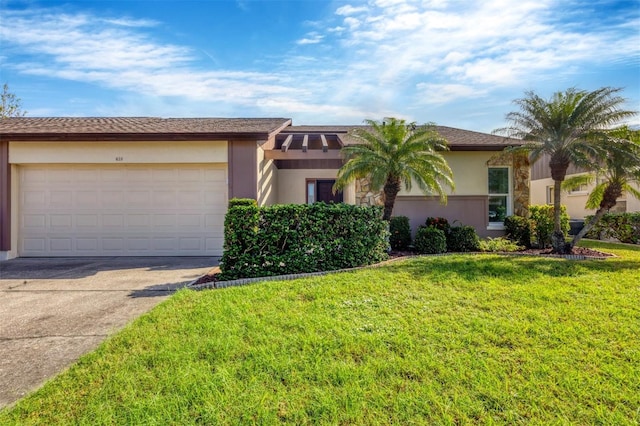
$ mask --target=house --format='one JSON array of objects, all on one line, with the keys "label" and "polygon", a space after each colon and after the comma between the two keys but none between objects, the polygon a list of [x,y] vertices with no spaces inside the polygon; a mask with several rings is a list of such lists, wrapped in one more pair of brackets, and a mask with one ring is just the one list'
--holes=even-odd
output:
[{"label": "house", "polygon": [[[553,194],[554,182],[551,176],[549,165],[549,154],[545,154],[532,165],[531,170],[531,204],[535,205],[548,204],[553,204]],[[593,215],[596,209],[588,209],[585,207],[588,197],[595,185],[595,183],[588,185],[584,185],[572,191],[563,191],[562,198],[562,203],[567,209],[567,213],[571,219],[582,220],[588,215]],[[615,207],[611,209],[611,212],[623,213],[626,212],[640,212],[640,201],[634,197],[624,194],[617,202]],[[570,164],[566,177],[569,178],[586,172]]]},{"label": "house", "polygon": [[[22,118],[0,119],[0,260],[21,256],[217,256],[222,254],[224,217],[229,199],[235,197],[255,198],[260,205],[329,201],[371,205],[381,203],[381,195],[370,190],[367,179],[355,182],[341,193],[333,194],[331,189],[341,162],[340,147],[355,142],[348,132],[358,126],[294,126],[287,118]],[[400,192],[393,214],[409,216],[414,231],[429,216],[440,216],[475,227],[482,237],[502,234],[502,221],[505,215],[524,214],[529,203],[529,165],[526,158],[502,158],[496,155],[508,144],[519,143],[496,136],[440,126],[437,130],[449,141],[451,150],[444,154],[453,170],[456,188],[444,206],[436,198],[423,195],[416,189]]]}]

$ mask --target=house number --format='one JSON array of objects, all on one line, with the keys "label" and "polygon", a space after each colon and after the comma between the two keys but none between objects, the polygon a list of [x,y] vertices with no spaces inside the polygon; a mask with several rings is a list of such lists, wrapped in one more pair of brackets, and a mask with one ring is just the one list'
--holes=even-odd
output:
[{"label": "house number", "polygon": [[115,161],[123,161],[123,157],[115,157]]}]

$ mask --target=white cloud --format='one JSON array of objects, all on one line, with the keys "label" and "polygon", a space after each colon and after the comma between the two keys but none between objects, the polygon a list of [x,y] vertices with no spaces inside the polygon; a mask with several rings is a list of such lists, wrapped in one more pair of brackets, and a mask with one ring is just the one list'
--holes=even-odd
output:
[{"label": "white cloud", "polygon": [[295,42],[299,45],[316,44],[321,43],[324,38],[324,36],[316,32],[312,32],[307,34],[304,38],[300,39]]},{"label": "white cloud", "polygon": [[361,6],[355,7],[350,5],[346,5],[337,9],[335,13],[342,16],[347,16],[357,14],[363,12],[365,12],[369,9],[365,6]]},{"label": "white cloud", "polygon": [[110,24],[126,27],[138,28],[147,27],[154,27],[160,24],[156,21],[150,20],[137,19],[119,18],[113,19],[104,19],[104,22]]},{"label": "white cloud", "polygon": [[419,83],[416,86],[418,99],[423,103],[432,104],[442,104],[457,101],[462,98],[475,98],[484,96],[486,94],[486,90],[481,90],[468,85],[456,84]]}]

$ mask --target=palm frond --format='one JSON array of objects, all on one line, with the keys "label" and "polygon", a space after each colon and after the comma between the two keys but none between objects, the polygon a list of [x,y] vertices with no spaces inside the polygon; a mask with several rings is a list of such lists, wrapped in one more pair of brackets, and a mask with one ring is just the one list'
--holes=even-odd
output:
[{"label": "palm frond", "polygon": [[587,185],[592,183],[595,179],[595,176],[592,174],[584,174],[580,175],[576,175],[565,179],[562,184],[562,189],[566,191],[571,191],[576,189],[583,185]]},{"label": "palm frond", "polygon": [[596,185],[589,195],[585,207],[589,209],[595,209],[599,208],[601,202],[602,202],[606,188],[608,184],[607,182],[603,182]]}]

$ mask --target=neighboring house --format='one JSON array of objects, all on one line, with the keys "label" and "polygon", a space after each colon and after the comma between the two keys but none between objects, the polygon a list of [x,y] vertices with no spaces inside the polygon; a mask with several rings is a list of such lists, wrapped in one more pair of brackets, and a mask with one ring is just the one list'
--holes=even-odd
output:
[{"label": "neighboring house", "polygon": [[[553,204],[553,194],[554,182],[551,176],[549,165],[549,156],[545,154],[531,166],[531,204],[535,205],[548,204]],[[562,204],[566,206],[568,215],[571,219],[582,220],[585,216],[594,214],[596,209],[586,209],[585,207],[588,197],[596,183],[590,185],[586,185],[571,191],[564,191],[562,197]],[[610,212],[640,212],[640,201],[634,197],[623,195],[617,202],[616,206]],[[571,164],[567,173],[567,178],[584,173],[584,170],[579,169]]]},{"label": "neighboring house", "polygon": [[[356,126],[291,126],[291,120],[282,118],[244,119],[197,118],[173,119],[148,118],[8,118],[0,120],[0,259],[27,256],[216,256],[222,255],[224,218],[229,198],[240,197],[255,198],[260,205],[330,201],[358,204],[378,204],[381,195],[370,190],[366,179],[356,182],[339,194],[333,194],[331,188],[342,162],[340,148],[355,141],[347,133]],[[429,216],[440,216],[475,227],[481,236],[501,235],[504,215],[524,214],[529,203],[529,166],[526,159],[495,158],[507,144],[517,144],[501,137],[439,126],[438,131],[449,141],[451,150],[445,156],[453,170],[456,188],[444,206],[434,197],[426,197],[415,187],[410,193],[400,192],[393,214],[410,216],[413,231]]]}]

